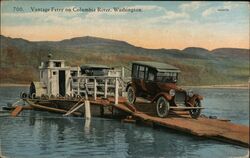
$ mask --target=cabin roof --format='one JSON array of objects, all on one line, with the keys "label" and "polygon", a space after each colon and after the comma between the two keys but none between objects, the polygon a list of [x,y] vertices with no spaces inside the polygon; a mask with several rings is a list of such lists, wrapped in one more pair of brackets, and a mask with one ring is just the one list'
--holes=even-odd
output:
[{"label": "cabin roof", "polygon": [[167,64],[165,63],[150,61],[134,61],[133,63],[141,65],[143,65],[154,68],[158,71],[161,72],[171,71],[174,72],[180,72],[180,69],[172,65]]},{"label": "cabin roof", "polygon": [[53,62],[65,62],[65,60],[57,60],[51,59],[48,61]]}]

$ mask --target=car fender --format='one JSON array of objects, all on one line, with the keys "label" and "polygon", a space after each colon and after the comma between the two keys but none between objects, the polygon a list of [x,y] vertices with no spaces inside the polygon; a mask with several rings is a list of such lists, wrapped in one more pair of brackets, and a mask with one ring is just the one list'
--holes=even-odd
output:
[{"label": "car fender", "polygon": [[159,97],[163,96],[166,100],[170,101],[172,99],[172,95],[171,97],[168,93],[164,92],[161,92],[159,93],[153,98],[151,102],[153,102],[157,101]]},{"label": "car fender", "polygon": [[193,98],[195,99],[193,100],[200,99],[198,100],[203,100],[203,96],[197,95],[199,94],[194,94]]},{"label": "car fender", "polygon": [[126,88],[126,93],[128,89],[131,85],[132,87],[132,82],[128,82]]},{"label": "car fender", "polygon": [[187,102],[189,105],[193,107],[194,104],[196,99],[201,100],[203,100],[203,97],[197,94],[194,94],[194,96],[190,98]]}]

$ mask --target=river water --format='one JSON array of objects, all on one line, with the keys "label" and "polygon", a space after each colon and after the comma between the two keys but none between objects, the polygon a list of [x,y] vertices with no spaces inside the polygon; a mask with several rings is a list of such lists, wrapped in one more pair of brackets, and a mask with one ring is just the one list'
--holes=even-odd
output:
[{"label": "river water", "polygon": [[[179,157],[177,158],[185,157],[198,158],[202,157],[206,158],[243,157],[248,154],[248,149],[241,147],[212,140],[195,137],[167,129],[161,128],[154,129],[143,125],[123,123],[117,120],[98,118],[92,118],[90,123],[79,117],[64,117],[60,114],[52,114],[47,112],[29,111],[23,111],[20,116],[13,118],[5,115],[0,116],[0,154],[6,157],[23,158],[73,157],[108,158],[118,158],[147,157],[151,158]],[[212,115],[217,117],[230,119],[232,122],[249,126],[249,90],[239,89],[195,89],[193,90],[204,96],[203,106],[206,108],[202,113],[208,116]],[[15,102],[18,98],[20,91],[28,91],[28,88],[22,87],[0,87],[0,106]]]}]

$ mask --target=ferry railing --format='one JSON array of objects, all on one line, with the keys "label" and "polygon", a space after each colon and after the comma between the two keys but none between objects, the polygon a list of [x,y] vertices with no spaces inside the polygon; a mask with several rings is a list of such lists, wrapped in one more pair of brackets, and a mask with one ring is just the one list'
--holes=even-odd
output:
[{"label": "ferry railing", "polygon": [[106,98],[109,96],[114,96],[116,105],[118,104],[119,92],[119,90],[122,94],[124,90],[126,85],[121,77],[114,76],[116,77],[110,76],[80,76],[76,77],[72,77],[71,82],[71,86],[72,88],[71,93],[74,94],[82,96],[84,95],[82,94],[86,95],[86,88],[88,92],[88,95],[92,95],[94,100],[98,99],[97,98],[97,95],[100,95]]}]

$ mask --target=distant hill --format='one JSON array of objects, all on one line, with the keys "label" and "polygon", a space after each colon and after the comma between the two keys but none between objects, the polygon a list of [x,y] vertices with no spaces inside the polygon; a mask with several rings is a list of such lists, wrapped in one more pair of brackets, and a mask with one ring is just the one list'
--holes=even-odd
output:
[{"label": "distant hill", "polygon": [[101,38],[95,37],[85,36],[87,37],[80,37],[64,40],[58,42],[57,41],[58,45],[63,46],[70,47],[68,46],[75,47],[89,47],[97,45],[106,46],[111,46],[128,47],[134,47],[126,42],[115,40]]},{"label": "distant hill", "polygon": [[131,61],[136,60],[150,60],[163,62],[174,65],[182,70],[180,82],[185,85],[198,85],[223,84],[246,83],[249,77],[249,49],[225,48],[221,48],[210,51],[203,48],[193,47],[189,47],[182,50],[174,49],[147,49],[134,46],[124,41],[114,40],[88,36],[84,37],[79,37],[58,41],[45,41],[33,42],[23,39],[6,37],[1,35],[0,38],[1,42],[0,75],[0,83],[27,83],[33,80],[38,80],[38,67],[41,61],[46,60],[49,53],[52,53],[54,59],[65,59],[69,65],[81,65],[87,63],[93,63],[104,64],[110,66],[126,66],[130,67]]},{"label": "distant hill", "polygon": [[218,48],[220,49],[216,49],[211,52],[217,56],[217,57],[226,58],[231,57],[229,58],[243,59],[241,60],[248,59],[249,59],[249,49],[239,49],[233,48],[235,49],[231,48]]}]

